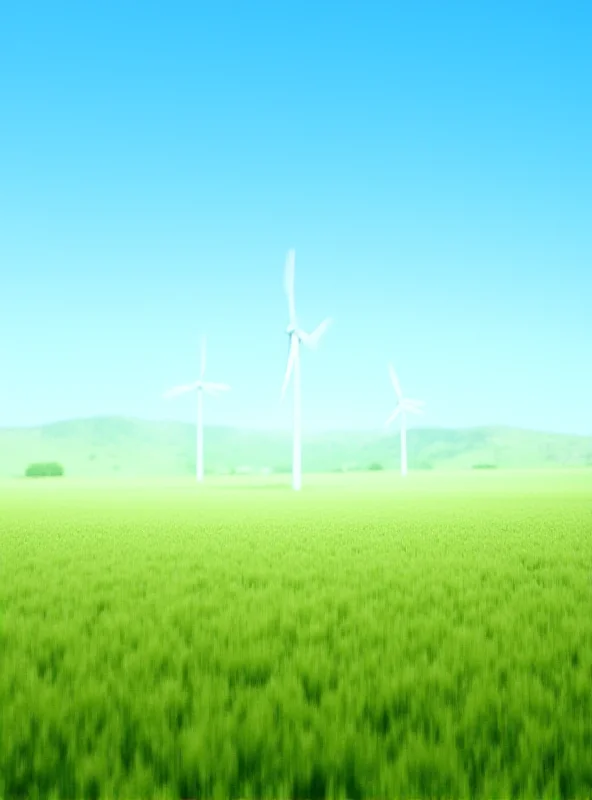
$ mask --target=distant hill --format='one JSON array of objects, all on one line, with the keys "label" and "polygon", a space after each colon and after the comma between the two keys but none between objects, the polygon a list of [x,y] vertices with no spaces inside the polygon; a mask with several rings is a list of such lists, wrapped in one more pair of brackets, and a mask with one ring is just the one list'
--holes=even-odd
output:
[{"label": "distant hill", "polygon": [[[0,478],[22,476],[30,462],[55,461],[62,463],[67,475],[76,477],[143,476],[167,477],[188,475],[195,471],[195,426],[186,423],[149,421],[116,417],[61,422],[33,428],[0,429]],[[592,466],[592,437],[554,434],[499,427],[482,427],[469,429],[413,429],[408,432],[409,468],[417,470],[446,470],[480,468],[546,468]],[[291,461],[291,438],[289,432],[246,431],[219,427],[208,427],[204,430],[207,473],[262,472],[289,472]],[[324,472],[399,468],[399,438],[396,433],[332,432],[304,437],[303,468],[309,472]]]}]

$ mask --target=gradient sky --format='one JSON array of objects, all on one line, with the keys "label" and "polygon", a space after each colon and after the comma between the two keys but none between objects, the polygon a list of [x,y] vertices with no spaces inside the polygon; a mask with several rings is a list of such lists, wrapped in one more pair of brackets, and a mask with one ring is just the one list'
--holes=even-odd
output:
[{"label": "gradient sky", "polygon": [[250,427],[289,427],[291,406],[278,403],[288,346],[283,271],[287,248],[296,248],[296,303],[301,323],[309,329],[329,315],[335,320],[318,350],[302,355],[304,428],[381,428],[394,403],[386,366],[392,358],[405,392],[428,403],[421,426],[508,425],[592,435],[592,3],[563,1],[461,2],[245,2],[25,2],[3,3],[0,23],[0,427],[110,414],[159,419],[194,420],[194,395],[162,400],[163,390],[197,377],[200,335],[208,335],[208,378],[231,383],[230,394],[207,402],[206,423]]}]

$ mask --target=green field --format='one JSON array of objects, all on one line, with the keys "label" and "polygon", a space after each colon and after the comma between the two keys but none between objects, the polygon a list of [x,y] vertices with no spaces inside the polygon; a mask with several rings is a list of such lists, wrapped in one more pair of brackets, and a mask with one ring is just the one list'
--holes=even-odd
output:
[{"label": "green field", "polygon": [[406,481],[393,472],[307,477],[301,495],[290,492],[287,478],[213,478],[199,488],[191,480],[149,481],[20,480],[0,484],[0,798],[374,797],[592,797],[592,470],[552,472],[410,473]]}]

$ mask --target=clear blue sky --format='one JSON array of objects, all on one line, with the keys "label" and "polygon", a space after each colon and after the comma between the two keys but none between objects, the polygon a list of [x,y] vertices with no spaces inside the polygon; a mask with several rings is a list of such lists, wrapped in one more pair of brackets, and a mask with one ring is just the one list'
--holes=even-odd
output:
[{"label": "clear blue sky", "polygon": [[295,247],[297,308],[304,327],[312,327],[328,314],[336,320],[317,352],[303,354],[304,428],[381,428],[394,403],[386,365],[392,359],[407,393],[428,403],[422,426],[497,424],[592,434],[592,8],[591,2],[452,2],[151,2],[23,2],[3,3],[0,23],[0,427],[106,414],[194,420],[193,396],[162,400],[163,390],[197,377],[200,334],[209,336],[208,378],[231,383],[232,393],[207,403],[205,423],[287,428],[291,406],[278,403],[287,349],[283,269],[287,248]]}]

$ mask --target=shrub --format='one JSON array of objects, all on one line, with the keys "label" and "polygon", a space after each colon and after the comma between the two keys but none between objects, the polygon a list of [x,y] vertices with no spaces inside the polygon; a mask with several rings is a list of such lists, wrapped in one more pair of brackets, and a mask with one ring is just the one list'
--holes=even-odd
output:
[{"label": "shrub", "polygon": [[64,469],[62,465],[56,462],[39,462],[37,463],[33,463],[28,466],[25,472],[25,477],[54,477],[63,476],[64,472]]},{"label": "shrub", "polygon": [[369,465],[368,470],[371,471],[379,471],[383,470],[383,465],[377,462],[374,462]]},{"label": "shrub", "polygon": [[273,472],[276,474],[290,474],[292,471],[292,465],[287,463],[282,464],[278,464],[273,467]]}]

